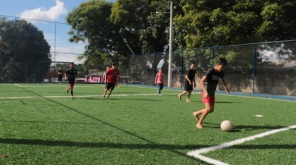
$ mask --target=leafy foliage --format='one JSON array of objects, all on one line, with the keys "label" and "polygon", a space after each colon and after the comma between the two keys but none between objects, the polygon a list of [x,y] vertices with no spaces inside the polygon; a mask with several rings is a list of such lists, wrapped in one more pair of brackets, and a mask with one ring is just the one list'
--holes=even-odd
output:
[{"label": "leafy foliage", "polygon": [[0,18],[0,64],[1,68],[0,75],[0,81],[7,81],[30,82],[37,82],[41,81],[43,77],[49,69],[51,61],[49,51],[50,53],[50,47],[44,37],[43,32],[39,31],[34,25],[26,21],[22,20],[9,21],[3,18]]}]

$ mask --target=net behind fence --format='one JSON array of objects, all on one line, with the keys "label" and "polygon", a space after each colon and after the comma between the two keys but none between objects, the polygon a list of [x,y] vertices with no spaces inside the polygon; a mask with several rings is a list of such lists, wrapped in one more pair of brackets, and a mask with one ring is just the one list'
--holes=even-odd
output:
[{"label": "net behind fence", "polygon": [[[186,50],[177,50],[172,53],[172,87],[183,88],[184,84],[184,75],[191,62],[196,63],[196,82],[198,82],[205,72],[214,65],[214,59],[218,57],[225,57],[229,64],[225,70],[226,77],[225,78],[231,91],[249,93],[285,95],[296,96],[296,40],[290,41],[283,41],[237,45]],[[32,83],[54,83],[58,82],[58,69],[64,70],[68,69],[68,64],[75,61],[67,57],[81,55],[84,50],[83,45],[69,43],[67,33],[70,28],[69,25],[53,22],[43,22],[35,24],[38,28],[32,27],[29,23],[19,19],[13,18],[0,18],[0,82],[19,83],[19,82]],[[165,87],[168,83],[168,60],[169,56],[168,52],[155,52],[155,53],[136,55],[131,55],[129,65],[122,66],[119,61],[119,68],[121,72],[121,83],[133,84],[154,85],[154,79],[158,69],[162,69],[165,75],[164,82]],[[80,64],[76,62],[75,68],[78,70],[78,82],[89,83],[102,83],[102,76],[105,71],[103,66],[90,66],[86,69]],[[57,34],[50,37],[47,33]],[[219,90],[223,90],[222,86],[218,86]],[[34,31],[33,35],[27,32]],[[196,89],[200,89],[199,84]]]}]

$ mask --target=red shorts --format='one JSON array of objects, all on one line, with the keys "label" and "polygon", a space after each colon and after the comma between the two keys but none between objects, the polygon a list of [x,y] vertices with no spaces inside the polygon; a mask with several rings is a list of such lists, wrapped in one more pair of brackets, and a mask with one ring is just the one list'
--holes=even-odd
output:
[{"label": "red shorts", "polygon": [[202,92],[202,101],[203,103],[207,103],[214,104],[215,102],[215,96],[209,96],[209,94],[207,98],[204,97],[204,92]]},{"label": "red shorts", "polygon": [[74,85],[74,83],[69,83],[69,86],[71,90],[73,89]]}]

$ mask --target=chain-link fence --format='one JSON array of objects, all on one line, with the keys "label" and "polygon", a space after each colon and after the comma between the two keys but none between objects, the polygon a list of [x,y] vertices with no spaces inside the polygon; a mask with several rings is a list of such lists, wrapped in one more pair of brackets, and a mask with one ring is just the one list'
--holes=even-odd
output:
[{"label": "chain-link fence", "polygon": [[[71,28],[71,26],[64,23],[27,19],[21,19],[17,17],[3,16],[0,15],[0,82],[32,82],[36,83],[45,82],[57,82],[57,68],[70,62],[78,63],[77,57],[83,53],[85,44],[81,43],[72,43],[68,41],[69,37],[68,32]],[[64,70],[69,67],[64,66]],[[63,62],[56,62],[61,61]]]},{"label": "chain-link fence", "polygon": [[[90,83],[101,83],[104,70],[98,68],[105,68],[101,66],[88,66],[87,70],[78,62],[72,60],[83,54],[85,44],[76,43],[72,43],[67,40],[71,37],[67,34],[71,27],[67,24],[34,20],[28,20],[24,21],[14,17],[0,17],[0,82],[29,82],[31,83],[58,82],[58,71],[61,67],[64,71],[68,68],[68,63],[74,62],[79,74],[78,81]],[[184,75],[189,67],[190,62],[196,63],[196,82],[198,82],[205,72],[214,65],[214,59],[221,56],[226,58],[229,64],[225,70],[226,77],[225,78],[231,91],[250,93],[258,93],[282,95],[296,96],[296,40],[290,41],[283,41],[237,45],[186,50],[177,50],[172,53],[172,87],[182,88],[184,83]],[[119,68],[121,72],[121,82],[124,83],[150,85],[154,85],[154,78],[158,69],[162,69],[166,76],[164,80],[166,86],[168,81],[168,52],[156,52],[151,54],[131,55],[129,65],[121,65],[119,61]],[[222,90],[221,86],[217,87]],[[32,24],[27,23],[32,21]]]},{"label": "chain-link fence", "polygon": [[[249,44],[207,48],[182,51],[173,51],[172,74],[172,87],[183,87],[184,81],[184,75],[189,66],[189,62],[194,62],[196,65],[197,76],[196,74],[196,82],[198,82],[203,75],[209,68],[213,67],[215,58],[220,57],[224,57],[228,60],[228,65],[225,70],[226,77],[225,78],[231,91],[236,92],[283,95],[296,96],[296,41],[282,41],[263,43],[255,43]],[[130,72],[124,73],[130,77],[130,83],[150,85],[154,83],[154,77],[158,69],[161,67],[165,74],[168,75],[168,53],[166,52],[159,53],[136,55],[132,56],[130,62]],[[167,75],[164,81],[167,84]],[[223,90],[220,85],[219,89]]]}]

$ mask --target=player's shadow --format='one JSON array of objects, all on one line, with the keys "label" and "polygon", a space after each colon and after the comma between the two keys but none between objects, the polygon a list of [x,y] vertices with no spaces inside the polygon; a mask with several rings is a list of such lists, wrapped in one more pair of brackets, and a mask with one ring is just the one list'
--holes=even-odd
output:
[{"label": "player's shadow", "polygon": [[116,96],[116,97],[109,96],[112,98],[106,99],[105,99],[101,97],[95,97],[97,98],[92,97],[78,98],[81,99],[90,100],[94,100],[109,101],[113,101],[111,100],[115,101],[122,100],[126,100],[135,101],[133,100],[142,101],[163,101],[161,100],[151,99],[135,98],[128,98],[120,97],[120,98]]},{"label": "player's shadow", "polygon": [[138,98],[134,98],[128,97],[130,98],[120,97],[115,97],[109,96],[113,98],[107,99],[102,99],[108,101],[116,100],[114,101],[119,100],[126,100],[135,101],[133,100],[140,101],[161,101],[163,100],[151,99]]},{"label": "player's shadow", "polygon": [[[263,126],[253,125],[234,125],[232,130],[228,132],[234,132],[249,131],[261,129],[273,130],[274,129],[284,128],[286,126],[274,125],[267,125]],[[220,125],[219,124],[204,122],[204,127],[208,127],[218,129],[220,129]]]},{"label": "player's shadow", "polygon": [[[80,142],[61,140],[51,140],[29,139],[25,139],[5,138],[0,138],[0,144],[4,144],[25,145],[34,145],[53,146],[57,146],[62,147],[60,146],[68,147],[91,148],[106,148],[111,149],[109,148],[116,149],[154,149],[174,151],[174,152],[180,154],[178,155],[189,157],[185,154],[180,151],[177,150],[195,150],[195,149],[211,147],[212,146],[207,145],[193,144],[188,145],[166,144],[160,144],[152,143],[144,144],[122,143],[99,142]],[[277,145],[273,144],[267,145],[268,144],[260,145],[255,145],[251,144],[253,145],[244,145],[232,146],[231,149],[277,149],[275,150],[282,149],[295,149],[296,145],[294,144],[283,144]]]}]

